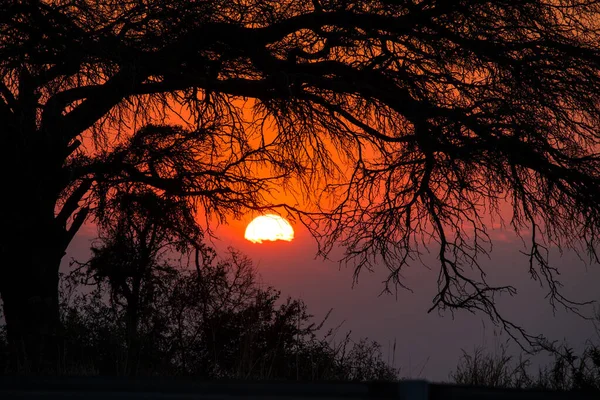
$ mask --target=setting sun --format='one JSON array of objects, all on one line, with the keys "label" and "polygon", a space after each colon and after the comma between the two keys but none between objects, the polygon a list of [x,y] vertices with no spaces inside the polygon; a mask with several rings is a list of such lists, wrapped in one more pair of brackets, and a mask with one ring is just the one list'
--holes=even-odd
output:
[{"label": "setting sun", "polygon": [[266,240],[269,241],[275,241],[280,240],[291,241],[294,237],[294,231],[289,222],[280,216],[273,214],[269,214],[257,217],[248,224],[245,233],[245,238],[254,243],[261,243]]}]

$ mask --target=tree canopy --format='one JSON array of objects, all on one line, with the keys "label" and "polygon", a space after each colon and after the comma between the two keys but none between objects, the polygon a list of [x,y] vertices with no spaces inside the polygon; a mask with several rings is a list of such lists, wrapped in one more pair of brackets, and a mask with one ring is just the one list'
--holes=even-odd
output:
[{"label": "tree canopy", "polygon": [[[424,245],[436,243],[439,262],[439,291],[433,300],[432,308],[481,310],[514,329],[495,309],[496,293],[514,293],[514,287],[488,284],[477,257],[491,245],[485,218],[509,208],[507,224],[529,241],[529,273],[549,286],[551,300],[572,308],[578,306],[559,294],[555,268],[549,264],[546,250],[551,247],[582,248],[597,262],[595,247],[600,224],[598,136],[600,79],[598,72],[600,4],[590,0],[459,1],[425,0],[293,0],[137,1],[90,0],[4,1],[0,15],[0,116],[3,126],[0,175],[11,196],[3,196],[3,209],[11,210],[2,233],[0,285],[9,327],[22,310],[16,301],[49,298],[56,299],[56,270],[68,243],[86,218],[111,194],[111,186],[133,181],[162,193],[185,197],[209,215],[277,206],[266,193],[281,184],[308,196],[302,207],[286,203],[321,240],[323,254],[338,242],[346,246],[346,260],[355,262],[356,269],[386,265],[391,283],[402,284],[402,268],[419,257]],[[24,256],[32,230],[53,238],[41,247],[53,257]],[[180,114],[189,127],[161,126],[167,117]],[[34,335],[41,323],[30,321],[12,331]],[[7,267],[27,257],[21,270]],[[12,288],[28,285],[27,294]]]}]

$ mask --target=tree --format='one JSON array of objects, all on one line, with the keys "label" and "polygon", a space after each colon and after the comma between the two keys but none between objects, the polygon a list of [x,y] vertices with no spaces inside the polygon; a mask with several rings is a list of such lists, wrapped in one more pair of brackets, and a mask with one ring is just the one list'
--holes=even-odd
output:
[{"label": "tree", "polygon": [[194,213],[189,203],[184,200],[158,196],[156,193],[134,186],[122,189],[112,198],[108,204],[98,210],[100,234],[99,243],[91,248],[93,255],[89,261],[78,266],[97,284],[107,281],[110,287],[112,300],[123,307],[125,314],[126,343],[125,374],[132,375],[136,373],[140,354],[139,331],[140,320],[151,316],[161,286],[172,280],[168,277],[176,273],[168,263],[168,255],[180,253],[188,253],[192,250],[201,251],[205,246],[201,243],[202,233],[194,219]]},{"label": "tree", "polygon": [[[356,271],[383,262],[390,270],[390,282],[402,285],[401,272],[431,239],[439,245],[439,291],[432,308],[483,310],[510,330],[520,329],[501,317],[494,303],[496,293],[514,293],[514,287],[489,284],[476,258],[490,243],[483,215],[498,214],[503,201],[512,209],[509,223],[518,233],[530,235],[530,273],[548,285],[551,301],[575,308],[558,290],[555,269],[547,262],[546,246],[585,247],[596,261],[595,247],[599,224],[598,187],[599,54],[598,25],[599,5],[593,0],[460,1],[424,0],[206,1],[202,2],[162,1],[12,0],[0,5],[0,116],[4,133],[0,156],[1,180],[6,191],[1,208],[6,211],[1,236],[0,288],[11,342],[17,354],[34,368],[53,351],[58,324],[58,267],[70,240],[104,194],[102,182],[135,182],[178,196],[194,196],[208,215],[269,206],[264,171],[279,184],[294,176],[302,193],[313,194],[319,208],[296,207],[316,236],[321,235],[324,253],[337,241],[347,246],[347,261],[356,261]],[[154,128],[133,134],[141,123],[158,122],[180,110],[190,118],[190,128]],[[39,237],[32,252],[32,233]]]}]

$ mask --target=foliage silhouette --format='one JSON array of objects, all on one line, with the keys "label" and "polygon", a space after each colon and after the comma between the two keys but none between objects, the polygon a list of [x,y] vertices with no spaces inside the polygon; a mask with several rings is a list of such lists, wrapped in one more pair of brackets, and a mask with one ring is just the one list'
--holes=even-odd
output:
[{"label": "foliage silhouette", "polygon": [[[321,332],[324,321],[316,324],[301,300],[281,299],[278,291],[259,283],[257,274],[250,260],[238,252],[230,249],[227,258],[219,260],[210,248],[203,246],[198,270],[181,263],[183,258],[170,259],[166,253],[157,254],[152,263],[145,265],[145,273],[140,282],[140,301],[136,302],[138,320],[133,323],[131,315],[131,295],[123,282],[115,278],[123,273],[118,268],[106,269],[107,252],[116,251],[115,256],[123,255],[122,248],[110,246],[112,237],[102,239],[90,262],[80,264],[61,280],[61,321],[65,331],[65,342],[59,365],[52,373],[86,375],[188,376],[206,379],[264,379],[312,381],[321,380],[397,380],[399,371],[383,361],[379,344],[362,339],[354,344],[349,334],[335,343],[336,330]],[[8,352],[6,337],[0,334],[0,357]],[[129,277],[126,283],[132,285],[136,280]],[[114,256],[119,267],[124,262]],[[1,366],[10,371],[8,364]]]},{"label": "foliage silhouette", "polygon": [[495,353],[487,353],[483,347],[476,348],[473,353],[463,352],[456,370],[449,375],[453,382],[465,385],[525,389],[540,389],[564,391],[575,391],[600,392],[600,347],[590,342],[578,357],[570,347],[565,344],[555,352],[555,359],[552,365],[540,368],[536,375],[530,372],[530,360],[520,357],[517,363],[513,362],[514,357],[509,355],[506,347],[502,346]]},{"label": "foliage silhouette", "polygon": [[107,281],[110,288],[112,301],[122,307],[125,313],[126,347],[125,368],[128,374],[135,374],[139,353],[138,328],[141,320],[151,318],[158,305],[156,298],[161,290],[161,286],[173,279],[169,275],[175,273],[164,258],[170,252],[188,252],[194,248],[201,250],[202,233],[194,219],[194,214],[188,202],[163,196],[133,185],[126,189],[122,188],[98,210],[98,216],[100,239],[99,245],[91,248],[93,256],[88,262],[78,265],[86,270],[86,274],[98,284]]},{"label": "foliage silhouette", "polygon": [[[137,183],[178,196],[190,196],[207,218],[273,206],[268,190],[286,184],[308,197],[306,206],[290,207],[321,241],[323,255],[337,242],[347,246],[346,261],[355,262],[356,272],[382,264],[390,268],[389,283],[403,286],[402,268],[420,257],[426,246],[435,245],[439,260],[439,289],[431,308],[481,310],[513,334],[533,344],[535,338],[501,316],[494,303],[498,293],[515,294],[513,286],[489,283],[477,257],[491,250],[491,239],[486,225],[488,214],[501,218],[505,203],[511,212],[506,223],[529,241],[529,272],[548,287],[550,301],[576,311],[579,305],[564,298],[546,251],[552,247],[581,248],[594,260],[599,220],[598,191],[599,49],[598,26],[600,6],[593,0],[457,1],[336,0],[150,1],[33,0],[25,2],[13,0],[0,4],[0,116],[4,134],[0,154],[3,187],[2,210],[7,210],[0,239],[0,291],[15,357],[35,370],[53,361],[59,332],[58,267],[71,239],[114,184]],[[189,129],[170,127],[137,128],[150,122],[161,123],[179,113],[191,123]],[[40,238],[31,252],[33,233]]]},{"label": "foliage silhouette", "polygon": [[465,385],[523,389],[532,386],[532,380],[527,371],[530,363],[527,359],[521,359],[515,364],[513,361],[514,357],[508,354],[507,347],[502,345],[492,354],[486,352],[484,347],[477,347],[471,355],[464,350],[456,369],[450,375],[453,382]]}]

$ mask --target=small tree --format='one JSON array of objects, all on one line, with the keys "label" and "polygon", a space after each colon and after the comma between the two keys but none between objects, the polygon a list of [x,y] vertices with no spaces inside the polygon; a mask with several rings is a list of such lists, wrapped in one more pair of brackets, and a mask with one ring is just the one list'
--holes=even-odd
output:
[{"label": "small tree", "polygon": [[168,263],[168,257],[194,248],[201,249],[200,241],[202,233],[194,219],[194,213],[187,201],[157,194],[156,192],[130,185],[125,188],[121,186],[118,193],[111,197],[108,203],[104,203],[97,211],[100,237],[97,244],[92,247],[92,259],[78,267],[96,284],[108,283],[110,289],[112,302],[122,307],[125,313],[127,354],[125,360],[125,369],[128,374],[135,374],[139,357],[139,321],[150,317],[157,304],[155,299],[159,292],[164,292],[171,276],[175,273],[173,269]]}]

